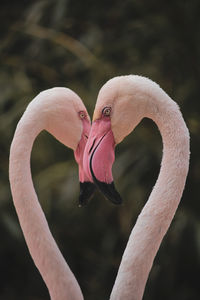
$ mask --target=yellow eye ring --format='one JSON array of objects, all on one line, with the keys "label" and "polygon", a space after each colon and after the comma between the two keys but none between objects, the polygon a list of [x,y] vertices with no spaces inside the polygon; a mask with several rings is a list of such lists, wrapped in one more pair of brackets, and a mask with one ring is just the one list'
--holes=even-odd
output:
[{"label": "yellow eye ring", "polygon": [[80,111],[79,113],[79,117],[82,119],[86,118],[86,113],[84,111]]},{"label": "yellow eye ring", "polygon": [[111,107],[104,107],[102,111],[102,114],[107,117],[111,115]]}]

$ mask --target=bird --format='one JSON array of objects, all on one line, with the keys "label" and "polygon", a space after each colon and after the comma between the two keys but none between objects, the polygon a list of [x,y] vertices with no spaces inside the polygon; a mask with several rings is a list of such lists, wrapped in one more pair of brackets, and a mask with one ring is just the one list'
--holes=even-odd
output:
[{"label": "bird", "polygon": [[52,300],[82,300],[83,296],[80,287],[68,265],[62,255],[50,231],[44,214],[40,205],[34,188],[31,174],[30,163],[31,150],[35,139],[41,131],[46,130],[62,143],[74,151],[75,158],[79,166],[79,176],[80,180],[81,194],[79,199],[80,205],[85,204],[93,192],[93,184],[87,181],[83,171],[83,153],[89,133],[91,125],[90,119],[86,109],[82,101],[77,94],[68,88],[60,87],[56,87],[40,92],[28,105],[17,126],[11,145],[9,163],[9,176],[12,195],[14,203],[21,227],[30,253],[36,266],[45,282]]},{"label": "bird", "polygon": [[116,204],[122,204],[122,199],[115,187],[112,174],[112,166],[115,159],[115,147],[128,135],[133,131],[143,118],[150,118],[155,122],[161,134],[163,145],[163,152],[160,171],[154,187],[145,205],[139,215],[130,235],[124,252],[121,261],[115,282],[111,293],[110,300],[141,300],[143,296],[147,279],[157,252],[174,216],[181,198],[185,184],[189,166],[190,149],[189,132],[178,106],[164,90],[156,83],[150,79],[137,75],[125,75],[112,78],[103,85],[99,92],[93,116],[92,126],[84,152],[83,161],[83,167],[88,179],[95,184],[104,195],[112,202]]}]

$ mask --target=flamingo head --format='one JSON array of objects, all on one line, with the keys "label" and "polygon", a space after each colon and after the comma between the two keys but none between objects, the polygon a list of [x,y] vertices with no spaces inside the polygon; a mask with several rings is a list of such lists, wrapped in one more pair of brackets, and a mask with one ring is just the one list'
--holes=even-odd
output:
[{"label": "flamingo head", "polygon": [[[86,144],[89,134],[91,126],[90,118],[84,105],[82,101],[78,96],[78,95],[71,90],[66,88],[55,88],[48,90],[41,93],[43,101],[40,101],[41,105],[37,105],[38,110],[44,112],[45,118],[45,129],[58,139],[62,143],[73,150],[74,152],[75,159],[79,167],[80,194],[79,198],[79,202],[80,206],[86,204],[89,199],[92,195],[95,189],[95,185],[89,180],[88,175],[84,173],[83,168],[83,155]],[[44,98],[49,100],[45,102]]]},{"label": "flamingo head", "polygon": [[116,77],[108,81],[101,89],[98,96],[96,106],[94,112],[92,125],[86,147],[84,152],[83,165],[85,173],[91,182],[93,181],[108,199],[115,204],[121,204],[122,200],[120,195],[115,188],[112,173],[112,166],[115,159],[115,146],[119,143],[131,132],[141,119],[141,109],[138,105],[137,101],[134,101],[134,92],[137,92],[132,83],[132,75],[128,76]]}]

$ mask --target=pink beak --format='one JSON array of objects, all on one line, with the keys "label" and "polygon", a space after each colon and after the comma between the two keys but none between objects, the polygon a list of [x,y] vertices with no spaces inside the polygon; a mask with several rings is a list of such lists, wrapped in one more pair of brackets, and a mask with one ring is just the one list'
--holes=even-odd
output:
[{"label": "pink beak", "polygon": [[85,175],[89,178],[90,182],[94,182],[99,189],[109,200],[115,204],[121,204],[122,200],[121,197],[115,188],[112,175],[112,167],[115,157],[115,153],[114,151],[115,147],[115,143],[114,138],[111,127],[111,123],[109,118],[104,117],[104,118],[94,121],[92,125],[87,143],[85,149],[83,159],[83,166]]},{"label": "pink beak", "polygon": [[85,147],[88,140],[88,138],[91,126],[90,122],[87,120],[83,120],[83,130],[82,135],[76,150],[74,152],[75,159],[78,164],[79,168],[79,174],[80,188],[79,205],[82,206],[86,204],[92,196],[96,188],[92,181],[89,178],[84,172],[83,165],[83,156]]}]

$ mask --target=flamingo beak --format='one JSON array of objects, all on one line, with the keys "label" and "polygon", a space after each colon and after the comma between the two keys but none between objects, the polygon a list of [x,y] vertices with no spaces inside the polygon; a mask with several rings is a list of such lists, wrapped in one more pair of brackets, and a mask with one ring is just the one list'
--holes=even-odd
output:
[{"label": "flamingo beak", "polygon": [[79,205],[80,207],[83,206],[87,205],[89,201],[92,197],[96,189],[95,185],[92,183],[88,181],[84,181],[86,182],[80,182],[80,190],[79,201]]},{"label": "flamingo beak", "polygon": [[75,151],[74,152],[75,159],[78,164],[79,168],[79,173],[80,189],[79,202],[79,206],[83,206],[86,205],[94,193],[94,192],[96,188],[92,180],[84,173],[83,164],[83,156],[85,147],[88,140],[89,133],[91,126],[89,121],[85,120],[83,122],[83,130],[81,138],[77,147]]},{"label": "flamingo beak", "polygon": [[115,147],[115,143],[113,134],[111,128],[111,124],[110,119],[104,118],[93,121],[92,125],[88,140],[85,148],[83,160],[83,165],[84,171],[87,177],[92,183],[92,180],[95,184],[108,200],[115,204],[121,204],[122,200],[120,195],[115,188],[112,175],[112,167],[115,157],[115,153],[114,151]]}]

